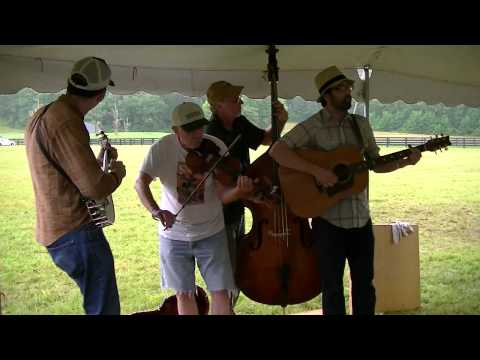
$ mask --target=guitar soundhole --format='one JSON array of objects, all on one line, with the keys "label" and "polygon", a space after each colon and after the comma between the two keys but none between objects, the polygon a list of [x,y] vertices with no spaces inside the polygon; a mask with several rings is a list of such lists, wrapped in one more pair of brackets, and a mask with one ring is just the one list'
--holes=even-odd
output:
[{"label": "guitar soundhole", "polygon": [[344,183],[348,182],[351,178],[351,171],[350,171],[348,166],[343,164],[338,164],[333,170],[333,171],[337,177],[339,183]]},{"label": "guitar soundhole", "polygon": [[339,164],[333,170],[339,181],[333,186],[323,190],[329,196],[333,196],[338,193],[347,189],[352,186],[353,182],[353,178],[352,173],[347,165]]},{"label": "guitar soundhole", "polygon": [[333,196],[340,192],[345,190],[349,188],[353,185],[353,178],[354,180],[353,174],[348,165],[340,164],[332,169],[333,173],[337,176],[338,182],[334,186],[326,188],[321,185],[317,185],[318,190],[322,193],[324,193],[329,196]]}]

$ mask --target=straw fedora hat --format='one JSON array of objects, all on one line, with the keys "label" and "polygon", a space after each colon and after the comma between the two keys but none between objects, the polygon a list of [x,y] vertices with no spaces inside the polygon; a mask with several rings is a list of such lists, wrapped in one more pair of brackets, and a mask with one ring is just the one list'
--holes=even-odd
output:
[{"label": "straw fedora hat", "polygon": [[316,75],[315,80],[315,84],[318,90],[320,95],[316,102],[320,102],[320,100],[328,89],[335,87],[341,83],[345,81],[349,82],[351,86],[354,84],[354,80],[348,78],[335,66],[330,66],[322,71]]}]

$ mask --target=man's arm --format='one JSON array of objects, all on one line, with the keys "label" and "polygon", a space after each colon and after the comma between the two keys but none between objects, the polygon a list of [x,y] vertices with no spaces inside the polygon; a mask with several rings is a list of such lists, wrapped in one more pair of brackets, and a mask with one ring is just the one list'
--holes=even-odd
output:
[{"label": "man's arm", "polygon": [[142,204],[151,214],[154,219],[159,219],[166,228],[170,228],[175,221],[175,217],[172,213],[167,210],[160,209],[151,192],[150,185],[153,180],[151,176],[143,172],[140,172],[136,180],[134,187],[140,200]]},{"label": "man's arm", "polygon": [[314,176],[318,183],[326,186],[330,186],[336,183],[338,180],[335,174],[331,171],[320,167],[314,164],[309,162],[298,155],[283,141],[279,139],[272,147],[269,152],[273,159],[283,166]]},{"label": "man's arm", "polygon": [[377,165],[373,170],[374,172],[379,173],[385,173],[392,172],[409,165],[414,165],[420,160],[421,156],[421,152],[417,149],[412,149],[412,152],[410,153],[408,157],[401,159],[397,161],[380,165]]},{"label": "man's arm", "polygon": [[140,200],[142,204],[152,215],[160,209],[157,203],[154,198],[150,188],[150,184],[152,183],[153,179],[151,176],[143,172],[140,172],[136,180],[134,187]]},{"label": "man's arm", "polygon": [[111,168],[112,174],[106,173],[102,171],[89,144],[88,138],[78,128],[74,122],[64,126],[55,137],[52,141],[53,155],[83,196],[92,199],[101,199],[111,194],[118,188],[126,174],[125,168],[122,162],[113,162]]},{"label": "man's arm", "polygon": [[241,199],[245,199],[252,195],[253,189],[254,191],[253,181],[249,178],[245,176],[238,177],[236,186],[227,186],[216,180],[215,181],[216,190],[219,197],[223,204],[228,204]]},{"label": "man's arm", "polygon": [[[282,132],[285,125],[288,120],[288,113],[281,102],[277,101],[274,105],[274,111],[276,112],[278,121],[279,130],[279,134]],[[262,140],[262,145],[271,145],[273,138],[272,128],[270,125],[265,131],[264,137]]]}]

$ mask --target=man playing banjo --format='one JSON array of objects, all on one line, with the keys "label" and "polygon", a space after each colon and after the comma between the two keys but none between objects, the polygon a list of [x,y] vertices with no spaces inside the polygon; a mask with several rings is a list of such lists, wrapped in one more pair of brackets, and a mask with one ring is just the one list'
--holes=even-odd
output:
[{"label": "man playing banjo", "polygon": [[90,147],[90,138],[84,123],[84,116],[104,99],[108,85],[115,86],[111,78],[111,70],[104,60],[94,57],[87,57],[76,62],[68,79],[67,92],[51,104],[39,109],[28,122],[25,133],[25,141],[27,156],[33,184],[37,214],[36,233],[37,241],[47,249],[55,264],[72,278],[79,287],[83,296],[83,306],[86,314],[120,314],[120,306],[112,252],[101,227],[93,221],[86,206],[85,198],[93,200],[106,198],[118,188],[126,174],[125,166],[117,158],[116,150],[110,147],[108,151],[112,160],[109,167],[110,172],[104,172],[99,164],[106,149],[102,148],[97,161]]}]

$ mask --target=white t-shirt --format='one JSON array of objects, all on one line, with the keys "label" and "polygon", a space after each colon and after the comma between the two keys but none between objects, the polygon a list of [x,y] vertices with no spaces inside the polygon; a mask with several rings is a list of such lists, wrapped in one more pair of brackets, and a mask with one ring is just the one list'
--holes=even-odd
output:
[{"label": "white t-shirt", "polygon": [[[180,144],[175,134],[170,134],[155,142],[150,148],[139,171],[149,174],[153,179],[158,177],[162,184],[162,193],[160,206],[161,210],[169,210],[172,214],[176,214],[184,202],[199,183],[204,174],[195,178],[188,175],[183,170],[186,166],[185,161],[187,152]],[[224,228],[224,221],[222,203],[217,194],[212,175],[211,174],[196,194],[179,214],[172,228],[165,230],[163,224],[159,222],[159,234],[172,240],[193,241],[200,240],[215,234]],[[209,139],[219,146],[221,155],[228,150],[225,144],[219,139],[213,136],[205,134],[204,138]]]}]

